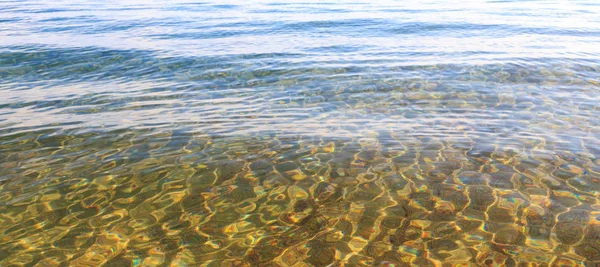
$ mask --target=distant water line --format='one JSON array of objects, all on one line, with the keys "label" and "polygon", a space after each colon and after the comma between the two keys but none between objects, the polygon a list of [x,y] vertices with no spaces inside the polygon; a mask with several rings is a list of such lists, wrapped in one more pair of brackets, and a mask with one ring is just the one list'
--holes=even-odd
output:
[{"label": "distant water line", "polygon": [[126,0],[114,3],[91,1],[0,1],[0,140],[0,266],[467,266],[593,266],[600,263],[600,117],[600,6],[592,1],[489,1],[401,3],[395,2],[244,1],[147,3]]}]

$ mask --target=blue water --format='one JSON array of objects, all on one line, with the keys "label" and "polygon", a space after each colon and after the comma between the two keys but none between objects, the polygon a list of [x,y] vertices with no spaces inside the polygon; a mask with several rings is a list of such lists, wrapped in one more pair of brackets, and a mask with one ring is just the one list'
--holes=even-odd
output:
[{"label": "blue water", "polygon": [[201,263],[210,266],[454,266],[515,266],[519,264],[600,265],[600,107],[600,5],[594,1],[242,1],[0,1],[0,266],[194,266]]}]

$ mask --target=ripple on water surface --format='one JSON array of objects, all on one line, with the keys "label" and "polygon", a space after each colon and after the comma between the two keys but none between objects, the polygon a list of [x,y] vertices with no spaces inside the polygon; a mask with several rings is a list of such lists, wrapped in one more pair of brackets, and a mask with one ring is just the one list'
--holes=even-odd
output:
[{"label": "ripple on water surface", "polygon": [[0,266],[194,266],[472,266],[579,266],[600,264],[600,110],[597,8],[584,1],[547,3],[499,1],[462,4],[439,2],[405,5],[393,2],[344,4],[308,2],[195,3],[180,1],[162,5],[125,1],[116,6],[87,2],[27,3],[4,1],[0,21],[0,228]]}]

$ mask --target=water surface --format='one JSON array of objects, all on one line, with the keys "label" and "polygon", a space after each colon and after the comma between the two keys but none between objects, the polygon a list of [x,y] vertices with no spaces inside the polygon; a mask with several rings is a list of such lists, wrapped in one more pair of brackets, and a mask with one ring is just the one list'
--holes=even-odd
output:
[{"label": "water surface", "polygon": [[249,1],[215,2],[169,1],[0,1],[0,266],[521,266],[594,266],[600,263],[600,8],[594,1],[432,1],[425,2]]}]

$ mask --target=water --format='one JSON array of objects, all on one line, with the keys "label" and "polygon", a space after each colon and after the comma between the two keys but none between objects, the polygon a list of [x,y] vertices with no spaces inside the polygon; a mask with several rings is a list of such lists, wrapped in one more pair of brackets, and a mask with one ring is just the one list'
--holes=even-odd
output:
[{"label": "water", "polygon": [[469,266],[596,266],[600,261],[600,5],[592,1],[435,1],[416,3],[395,2],[245,1],[224,2],[76,1],[1,1],[0,21],[0,266],[13,266]]}]

